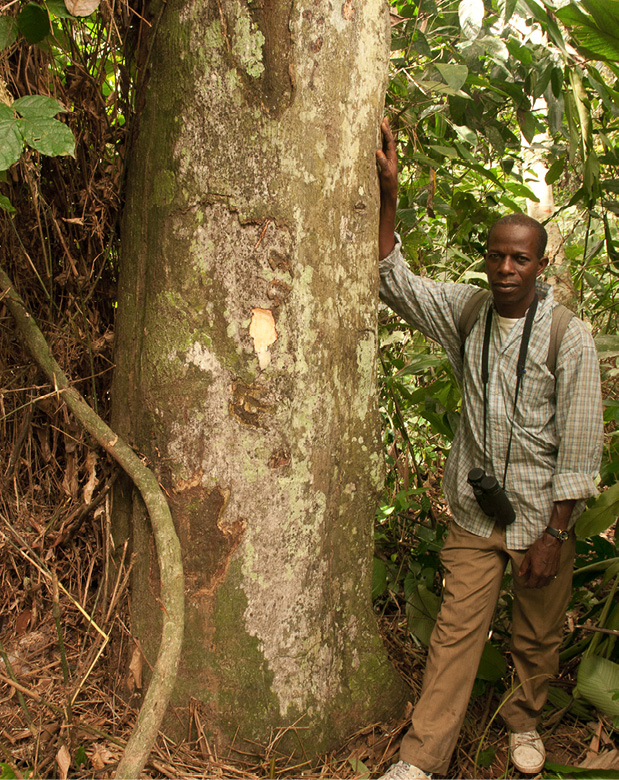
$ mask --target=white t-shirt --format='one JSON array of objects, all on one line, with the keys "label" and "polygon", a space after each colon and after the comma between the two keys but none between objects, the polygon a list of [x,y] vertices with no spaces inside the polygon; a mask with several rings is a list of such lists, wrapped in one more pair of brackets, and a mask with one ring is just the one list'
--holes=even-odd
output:
[{"label": "white t-shirt", "polygon": [[501,343],[503,343],[509,335],[510,332],[513,326],[518,322],[518,318],[509,318],[503,317],[497,313],[496,313],[501,339]]}]

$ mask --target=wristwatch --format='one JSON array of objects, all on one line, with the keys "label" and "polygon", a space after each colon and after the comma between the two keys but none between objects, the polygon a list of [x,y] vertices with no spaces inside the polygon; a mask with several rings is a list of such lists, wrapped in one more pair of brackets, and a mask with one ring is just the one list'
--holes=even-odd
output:
[{"label": "wristwatch", "polygon": [[547,526],[544,531],[546,533],[556,538],[563,543],[569,539],[569,533],[565,530],[559,530],[553,527]]}]

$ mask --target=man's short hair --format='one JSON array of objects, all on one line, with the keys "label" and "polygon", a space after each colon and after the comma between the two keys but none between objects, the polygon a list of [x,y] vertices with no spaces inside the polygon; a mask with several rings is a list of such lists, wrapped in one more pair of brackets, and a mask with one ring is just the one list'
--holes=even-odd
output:
[{"label": "man's short hair", "polygon": [[538,238],[537,247],[538,255],[538,259],[544,257],[548,239],[547,232],[543,225],[533,218],[523,213],[514,213],[505,216],[497,220],[490,228],[487,239],[488,243],[495,228],[504,225],[514,224],[528,227],[536,231]]}]

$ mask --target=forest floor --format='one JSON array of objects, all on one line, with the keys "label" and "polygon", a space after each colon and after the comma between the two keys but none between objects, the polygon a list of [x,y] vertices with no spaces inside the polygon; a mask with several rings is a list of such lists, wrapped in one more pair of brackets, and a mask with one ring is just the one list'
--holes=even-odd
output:
[{"label": "forest floor", "polygon": [[[141,679],[137,646],[129,631],[128,568],[122,566],[114,579],[106,562],[110,554],[99,541],[106,538],[106,512],[102,510],[88,534],[81,533],[67,543],[67,527],[50,535],[48,522],[37,529],[29,512],[29,530],[12,527],[0,508],[0,778],[39,777],[112,778],[136,717]],[[281,778],[355,778],[379,776],[394,760],[420,687],[425,651],[414,644],[400,615],[380,618],[381,632],[394,665],[411,688],[411,702],[400,717],[389,722],[367,724],[337,749],[315,761],[283,752],[283,738],[291,729],[276,730],[266,745],[239,741],[219,753],[205,735],[197,708],[192,714],[191,738],[175,743],[161,735],[145,768],[144,777]],[[493,716],[500,697],[489,685],[473,700],[448,774],[450,778],[510,778],[519,776],[508,763],[505,731]],[[549,709],[542,728],[550,760],[556,764],[612,766],[618,755],[609,724],[594,715],[580,722],[561,709]],[[568,665],[558,684],[570,691],[574,668]],[[98,616],[96,623],[82,605]]]}]

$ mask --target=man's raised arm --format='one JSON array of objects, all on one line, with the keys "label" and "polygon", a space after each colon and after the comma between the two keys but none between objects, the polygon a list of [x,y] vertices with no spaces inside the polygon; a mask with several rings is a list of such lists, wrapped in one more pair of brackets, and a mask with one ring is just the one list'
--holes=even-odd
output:
[{"label": "man's raised arm", "polygon": [[376,151],[380,188],[379,248],[379,260],[384,259],[393,249],[395,245],[395,217],[396,213],[398,181],[397,160],[395,141],[386,116],[381,123],[382,140],[383,138],[382,148]]}]

